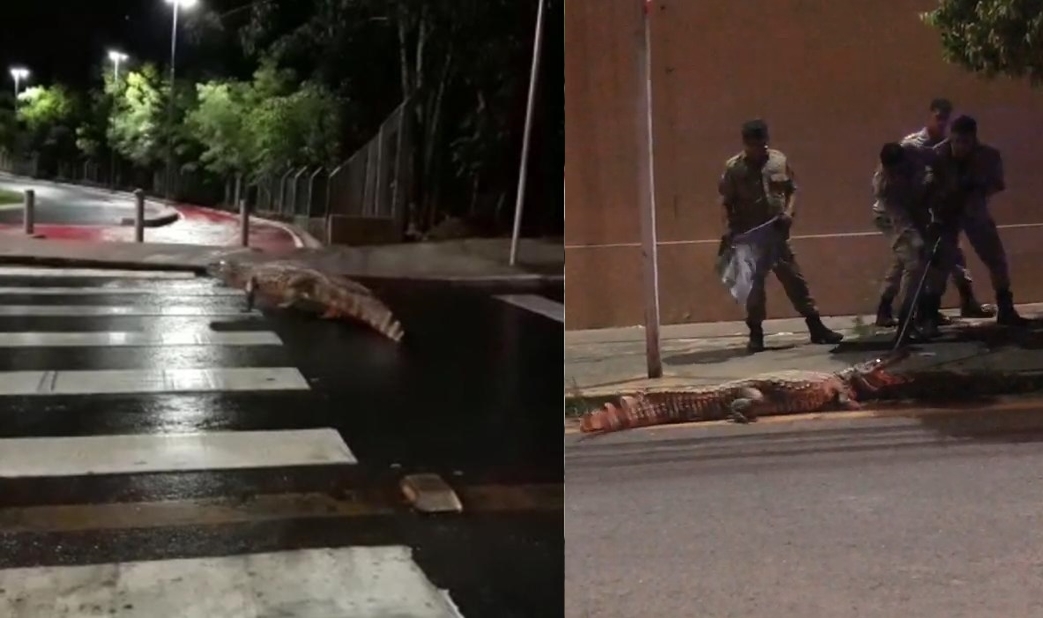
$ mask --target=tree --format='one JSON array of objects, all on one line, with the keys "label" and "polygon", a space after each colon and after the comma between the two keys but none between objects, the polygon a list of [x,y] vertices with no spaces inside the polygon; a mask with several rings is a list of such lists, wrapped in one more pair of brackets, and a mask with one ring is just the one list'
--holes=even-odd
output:
[{"label": "tree", "polygon": [[223,175],[244,173],[253,178],[283,169],[288,166],[315,165],[329,166],[335,163],[339,150],[340,104],[336,97],[321,84],[307,83],[296,87],[293,72],[281,69],[271,59],[266,59],[255,73],[253,82],[218,81],[197,85],[198,105],[187,115],[186,124],[193,137],[203,148],[201,159],[207,170]]},{"label": "tree", "polygon": [[123,156],[137,165],[148,166],[161,161],[164,155],[165,139],[165,111],[166,92],[155,66],[147,63],[140,70],[128,72],[123,91],[116,99],[107,133],[109,143]]},{"label": "tree", "polygon": [[1001,75],[1017,78],[1028,78],[1033,85],[1043,82],[1043,7],[1038,0],[941,0],[937,8],[921,15],[923,21],[940,32],[944,59],[968,70],[989,77]]},{"label": "tree", "polygon": [[25,126],[25,139],[26,149],[31,153],[39,156],[39,168],[45,175],[57,172],[58,162],[76,156],[75,131],[78,102],[67,88],[58,83],[49,87],[37,86],[26,89],[18,95],[17,119]]},{"label": "tree", "polygon": [[197,85],[198,105],[187,114],[186,123],[192,135],[203,147],[201,162],[206,169],[223,176],[242,173],[247,170],[252,158],[251,137],[248,131],[248,120],[251,114],[250,85],[239,82],[210,82]]}]

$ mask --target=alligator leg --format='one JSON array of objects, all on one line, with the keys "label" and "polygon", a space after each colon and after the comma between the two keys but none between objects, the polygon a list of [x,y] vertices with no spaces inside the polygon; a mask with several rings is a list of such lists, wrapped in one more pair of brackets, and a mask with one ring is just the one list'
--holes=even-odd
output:
[{"label": "alligator leg", "polygon": [[279,308],[284,309],[292,308],[302,300],[306,300],[308,296],[307,292],[304,288],[308,283],[307,278],[298,276],[289,279],[285,285],[287,299],[278,305]]},{"label": "alligator leg", "polygon": [[254,311],[256,291],[256,279],[252,277],[245,283],[246,299],[246,308],[243,312],[247,313]]},{"label": "alligator leg", "polygon": [[862,408],[861,404],[851,398],[845,393],[840,393],[837,397],[837,402],[842,410],[858,410]]},{"label": "alligator leg", "polygon": [[755,388],[749,387],[742,390],[742,396],[735,399],[729,404],[730,419],[734,422],[742,424],[748,424],[757,420],[757,406],[765,401],[765,397],[761,391]]}]

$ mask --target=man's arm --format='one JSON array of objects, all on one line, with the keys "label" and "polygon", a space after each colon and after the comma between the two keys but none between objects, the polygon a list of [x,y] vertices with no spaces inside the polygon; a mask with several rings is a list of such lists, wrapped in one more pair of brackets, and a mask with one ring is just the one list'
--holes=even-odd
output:
[{"label": "man's arm", "polygon": [[1005,184],[1004,171],[1002,157],[999,151],[990,148],[988,152],[986,171],[986,181],[985,194],[987,198],[1006,189]]},{"label": "man's arm", "polygon": [[785,168],[788,180],[786,203],[784,213],[789,219],[794,219],[796,212],[796,201],[797,187],[795,175],[793,170],[787,161]]},{"label": "man's arm", "polygon": [[733,214],[735,206],[738,202],[738,193],[730,167],[726,167],[719,180],[718,185],[718,190],[720,197],[720,202],[722,209],[722,228],[732,233]]}]

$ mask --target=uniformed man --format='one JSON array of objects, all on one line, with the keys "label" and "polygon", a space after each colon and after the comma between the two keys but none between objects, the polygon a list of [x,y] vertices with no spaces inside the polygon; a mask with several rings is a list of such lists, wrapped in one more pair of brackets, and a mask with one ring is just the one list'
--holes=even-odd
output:
[{"label": "uniformed man", "polygon": [[[947,130],[953,107],[951,102],[944,98],[936,98],[930,102],[928,120],[924,128],[903,138],[900,144],[921,154],[926,158],[930,158],[932,148],[947,139]],[[961,316],[973,318],[992,317],[995,313],[992,307],[982,304],[975,298],[972,279],[963,252],[957,243],[954,256],[954,262],[951,274],[952,280],[959,293],[961,301],[960,308]],[[876,321],[877,326],[894,326],[895,322],[892,311],[893,302],[899,290],[903,276],[903,266],[896,256],[884,278]],[[942,322],[948,322],[939,312],[938,318]]]},{"label": "uniformed man", "polygon": [[[898,143],[888,143],[882,147],[879,157],[879,163],[872,179],[874,223],[887,239],[895,260],[901,267],[902,275],[897,296],[901,301],[899,316],[899,323],[912,318],[915,291],[928,266],[925,253],[926,245],[924,238],[931,219],[927,201],[927,169],[922,159],[914,152]],[[908,335],[914,334],[913,329],[905,329]]]},{"label": "uniformed man", "polygon": [[[1014,307],[1006,254],[995,223],[988,209],[988,198],[1006,188],[1000,151],[977,141],[977,122],[971,116],[961,116],[953,120],[950,139],[933,147],[935,159],[931,166],[932,173],[946,198],[943,217],[951,216],[955,219],[979,257],[989,270],[997,304],[997,323],[1004,325],[1021,325],[1025,322]],[[942,279],[937,294],[944,293],[944,279]]]},{"label": "uniformed man", "polygon": [[754,353],[764,349],[763,321],[766,317],[765,283],[768,272],[774,272],[794,307],[805,319],[812,343],[839,343],[844,336],[827,328],[823,323],[789,243],[789,231],[795,216],[796,183],[794,175],[785,155],[780,151],[768,148],[768,127],[761,119],[744,122],[741,131],[743,151],[727,160],[718,188],[724,212],[726,236],[730,238],[777,218],[774,224],[776,233],[769,235],[772,246],[763,248],[764,253],[773,257],[755,270],[752,290],[747,300],[746,309],[749,332],[748,350]]}]

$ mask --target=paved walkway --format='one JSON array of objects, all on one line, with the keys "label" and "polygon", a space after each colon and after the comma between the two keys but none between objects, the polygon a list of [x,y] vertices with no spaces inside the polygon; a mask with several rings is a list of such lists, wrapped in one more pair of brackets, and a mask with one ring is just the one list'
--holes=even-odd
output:
[{"label": "paved walkway", "polygon": [[[892,332],[866,326],[872,316],[825,318],[827,325],[844,333],[848,338],[838,346],[808,344],[806,328],[800,319],[771,320],[765,323],[767,351],[753,355],[745,352],[746,328],[742,322],[728,322],[666,326],[662,330],[662,353],[664,377],[658,380],[647,380],[644,333],[641,327],[565,332],[565,389],[566,397],[600,397],[637,390],[653,385],[708,385],[780,369],[796,369],[834,371],[865,360],[887,349]],[[1043,323],[1034,322],[1031,328],[1019,332],[998,328],[989,320],[967,320],[958,326],[946,327],[946,335],[936,342],[917,347],[914,356],[903,364],[903,370],[939,370],[969,372],[1043,372]],[[1026,317],[1043,316],[1043,304],[1021,305],[1019,309]]]}]

